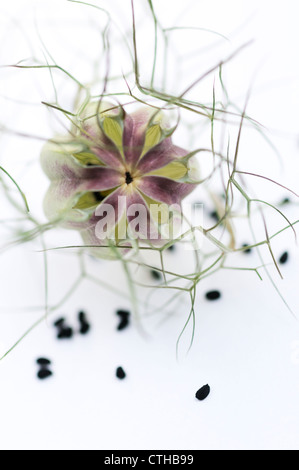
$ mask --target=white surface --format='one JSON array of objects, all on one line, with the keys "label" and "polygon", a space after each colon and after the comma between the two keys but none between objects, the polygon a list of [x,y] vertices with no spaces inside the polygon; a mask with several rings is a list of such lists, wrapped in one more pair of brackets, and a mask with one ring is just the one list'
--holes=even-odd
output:
[{"label": "white surface", "polygon": [[[196,335],[191,351],[185,354],[190,332],[184,337],[179,363],[175,354],[176,341],[188,314],[187,300],[167,321],[157,326],[166,316],[162,313],[147,325],[151,334],[146,338],[134,327],[120,333],[116,331],[117,319],[114,311],[120,307],[129,307],[129,302],[86,281],[57,313],[33,331],[0,365],[0,449],[299,449],[299,324],[286,309],[266,277],[262,284],[252,272],[224,271],[200,283],[196,306]],[[233,99],[240,97],[239,105],[243,106],[247,90],[255,76],[249,108],[251,115],[274,131],[270,134],[283,156],[284,173],[270,148],[261,140],[245,134],[241,149],[241,162],[247,170],[267,174],[298,191],[299,150],[297,144],[298,125],[297,110],[299,105],[297,48],[299,37],[297,25],[298,11],[297,1],[231,1],[187,2],[184,16],[179,0],[156,2],[164,24],[194,25],[218,31],[231,37],[234,48],[253,37],[256,42],[229,66],[227,74]],[[1,287],[0,344],[1,352],[5,352],[43,312],[34,310],[33,306],[42,306],[44,299],[43,261],[39,244],[29,244],[1,253],[0,283]],[[41,32],[57,61],[80,70],[83,78],[87,71],[81,65],[93,51],[96,41],[87,49],[85,33],[81,30],[83,18],[86,34],[94,34],[85,27],[91,19],[88,7],[58,1],[26,2],[12,0],[1,4],[2,10],[20,21],[23,29],[28,31],[35,14],[42,25]],[[37,163],[24,174],[22,159],[36,161],[41,143],[36,141],[4,137],[3,141],[12,151],[5,154],[4,161],[26,191],[31,206],[38,212],[47,182],[40,174]],[[38,76],[33,86],[25,72],[13,70],[3,76],[1,94],[37,103],[46,96],[51,101],[51,86],[48,75]],[[49,255],[49,295],[51,305],[58,302],[78,275],[78,259],[69,253],[54,252]],[[277,256],[289,248],[291,261],[281,269],[285,278],[282,282],[272,270],[280,290],[298,318],[298,250],[289,231],[273,243]],[[16,115],[21,106],[2,99],[1,122],[6,118],[12,128],[50,137],[53,120],[49,124],[46,111],[23,105],[25,112]],[[23,36],[4,13],[1,19],[3,38],[1,52],[1,64],[14,63],[30,55]],[[79,308],[85,308],[92,324],[92,332],[86,337],[77,336],[70,342],[57,342],[52,322],[63,314],[75,328]],[[88,260],[88,268],[100,278],[125,291],[127,285],[118,265]],[[53,362],[54,377],[44,382],[37,381],[35,359],[41,356],[49,357]],[[261,192],[274,202],[286,193],[256,179],[252,184],[257,193]],[[129,1],[113,1],[113,8],[119,4],[121,11],[115,10],[124,31],[129,27]],[[202,404],[194,398],[195,391],[208,382],[212,390],[210,397]],[[205,291],[219,287],[223,294],[221,302],[209,303],[204,299]],[[254,256],[237,255],[234,265],[258,266],[259,260]],[[51,241],[51,246],[68,244],[70,233],[58,232]],[[113,374],[120,364],[128,372],[126,381],[118,381]],[[169,262],[181,263],[186,253],[167,254]],[[298,206],[286,211],[291,220],[298,220]],[[61,32],[61,23],[65,29],[63,47],[59,47],[60,36],[52,31]],[[217,50],[205,56],[205,62],[218,60]],[[183,77],[188,85],[201,71],[191,70],[190,77]],[[269,213],[269,223],[277,228],[278,221]],[[64,87],[63,99],[68,103],[70,91]],[[141,280],[151,282],[148,274],[142,271]],[[66,55],[69,49],[80,58],[73,64],[73,54]],[[151,45],[152,37],[144,35],[144,43]],[[144,27],[152,31],[149,15]],[[34,46],[37,51],[42,48],[35,38]],[[74,25],[78,28],[76,38],[72,36]],[[245,227],[242,241],[248,241]],[[33,187],[32,178],[41,182]]]}]

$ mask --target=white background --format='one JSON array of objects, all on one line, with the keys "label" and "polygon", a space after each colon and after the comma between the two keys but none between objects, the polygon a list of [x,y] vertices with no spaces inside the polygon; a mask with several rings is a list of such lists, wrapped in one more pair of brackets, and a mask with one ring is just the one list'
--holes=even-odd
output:
[{"label": "white background", "polygon": [[[64,306],[33,331],[0,364],[0,448],[8,449],[299,449],[299,323],[286,308],[266,276],[263,284],[252,272],[222,271],[200,283],[196,307],[196,334],[191,351],[186,355],[187,334],[178,362],[175,352],[176,341],[188,314],[187,298],[168,319],[162,311],[152,319],[146,337],[135,326],[121,333],[116,331],[116,308],[130,307],[130,302],[86,280]],[[278,1],[213,0],[184,2],[160,0],[155,7],[164,26],[196,26],[216,31],[230,38],[231,44],[224,44],[209,33],[189,32],[177,44],[177,53],[183,57],[191,54],[189,73],[180,78],[185,87],[210,66],[249,40],[255,39],[226,70],[230,96],[243,108],[247,89],[251,89],[250,114],[267,128],[282,157],[283,165],[263,139],[245,135],[241,150],[241,161],[246,170],[267,175],[298,191],[299,152],[298,143],[299,68],[298,61],[298,8],[296,0]],[[87,7],[61,1],[24,1],[1,2],[1,65],[12,64],[30,56],[30,47],[24,38],[28,37],[39,57],[43,58],[41,44],[36,36],[35,23],[56,61],[76,71],[82,80],[89,79],[90,58],[95,57],[99,39],[94,29],[98,19]],[[24,245],[1,253],[0,278],[0,347],[3,354],[43,313],[44,292],[43,259],[39,243]],[[1,124],[21,132],[49,137],[56,125],[39,102],[53,99],[48,73],[37,75],[19,70],[1,69]],[[39,214],[47,181],[38,168],[39,140],[16,138],[3,133],[1,163],[14,174],[26,193],[31,207]],[[298,249],[289,230],[274,242],[275,255],[290,251],[290,262],[282,268],[283,281],[271,270],[281,292],[298,319]],[[77,258],[69,253],[56,252],[49,256],[49,295],[51,305],[58,302],[76,279],[78,268]],[[76,329],[76,314],[81,307],[87,310],[93,330],[87,337],[76,336],[71,342],[57,342],[52,322],[63,314]],[[125,279],[118,265],[88,260],[88,268],[99,278],[126,292]],[[123,31],[130,31],[130,1],[94,2],[111,9]],[[137,12],[146,11],[142,19],[141,48],[151,48],[153,41],[152,20],[143,0],[136,0]],[[44,382],[37,381],[35,359],[41,355],[53,360],[54,377]],[[255,179],[253,187],[275,203],[287,192]],[[194,398],[195,391],[208,382],[211,387],[211,396],[202,404]],[[255,254],[247,258],[240,254],[235,257],[234,265],[258,266],[260,262]],[[224,295],[218,303],[208,303],[204,296],[206,290],[218,288]],[[52,246],[68,244],[70,235],[62,231],[53,235]],[[174,265],[183,263],[185,252],[167,253],[168,261]],[[61,84],[61,100],[68,105],[73,88]],[[121,364],[127,372],[127,379],[121,382],[115,378],[115,370]],[[145,77],[150,62],[142,51],[141,70]],[[298,220],[298,206],[294,205],[286,213],[292,220]],[[286,223],[269,214],[270,223],[282,227]],[[176,76],[170,63],[170,87],[175,85]],[[144,270],[139,273],[142,281],[151,282],[149,274]],[[196,50],[216,42],[216,46],[200,53]],[[126,63],[127,58],[119,53],[115,61]],[[239,241],[247,241],[248,234],[244,228]],[[212,93],[208,87],[193,93]],[[15,98],[28,104],[16,103],[7,98]],[[3,202],[2,210],[6,217],[6,206]],[[99,25],[105,24],[100,14]],[[24,159],[28,169],[24,173]]]}]

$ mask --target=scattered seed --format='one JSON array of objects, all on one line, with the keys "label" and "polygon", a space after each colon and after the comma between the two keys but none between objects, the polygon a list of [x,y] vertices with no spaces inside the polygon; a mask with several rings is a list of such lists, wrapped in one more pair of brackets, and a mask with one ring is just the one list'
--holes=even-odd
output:
[{"label": "scattered seed", "polygon": [[121,331],[128,327],[130,323],[130,312],[126,310],[119,310],[115,313],[120,317],[120,322],[117,328],[118,331]]},{"label": "scattered seed", "polygon": [[87,320],[86,314],[84,311],[80,311],[78,315],[78,317],[80,324],[80,334],[84,334],[83,335],[87,334],[90,330],[90,328],[91,328],[89,323]]},{"label": "scattered seed", "polygon": [[69,339],[73,337],[73,329],[69,327],[64,327],[63,329],[62,327],[57,336],[58,339]]},{"label": "scattered seed", "polygon": [[205,385],[196,392],[196,398],[200,401],[204,401],[210,394],[211,390],[209,385]]},{"label": "scattered seed", "polygon": [[36,364],[43,366],[47,366],[51,364],[51,361],[45,358],[38,358],[36,362],[38,363]]},{"label": "scattered seed", "polygon": [[279,260],[280,264],[286,264],[289,258],[289,253],[287,252],[285,252],[280,258]]},{"label": "scattered seed", "polygon": [[118,331],[121,331],[125,329],[129,326],[129,320],[127,319],[122,319],[117,328]]},{"label": "scattered seed", "polygon": [[84,322],[87,321],[86,317],[86,313],[84,311],[80,311],[78,314],[78,318],[80,322]]},{"label": "scattered seed", "polygon": [[118,316],[122,317],[120,318],[129,317],[131,313],[129,313],[131,312],[127,310],[123,310],[119,309],[121,310],[117,310],[117,312],[116,312]]},{"label": "scattered seed", "polygon": [[157,281],[162,279],[162,277],[161,273],[155,270],[151,270],[151,274],[154,279],[157,280]]},{"label": "scattered seed", "polygon": [[54,374],[49,370],[44,368],[40,370],[37,375],[39,379],[43,380],[48,378]]},{"label": "scattered seed", "polygon": [[220,218],[219,219],[219,215],[217,211],[211,211],[213,212],[209,212],[211,213],[209,214],[211,218],[218,222],[219,222]]},{"label": "scattered seed", "polygon": [[82,322],[80,328],[80,334],[84,334],[83,335],[87,334],[90,330],[90,324],[87,322]]},{"label": "scattered seed", "polygon": [[216,291],[211,291],[206,294],[207,301],[208,300],[213,301],[217,300],[221,298],[221,293],[219,291],[215,290]]},{"label": "scattered seed", "polygon": [[116,371],[116,377],[122,380],[123,379],[126,377],[126,373],[124,371],[122,367],[118,367]]},{"label": "scattered seed", "polygon": [[73,335],[73,329],[65,325],[65,318],[59,318],[54,324],[58,329],[58,333],[57,338],[60,339],[68,339],[72,337]]},{"label": "scattered seed", "polygon": [[246,248],[243,252],[243,253],[248,254],[250,254],[252,251],[252,249],[247,247],[249,247],[249,245],[247,244],[243,244],[242,247],[245,248]]}]

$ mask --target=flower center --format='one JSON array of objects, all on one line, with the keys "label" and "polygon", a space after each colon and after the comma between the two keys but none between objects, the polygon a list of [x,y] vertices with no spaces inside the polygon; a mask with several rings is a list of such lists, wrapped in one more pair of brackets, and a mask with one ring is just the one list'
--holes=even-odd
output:
[{"label": "flower center", "polygon": [[126,184],[128,185],[132,183],[133,181],[133,179],[130,172],[126,172],[125,176]]}]

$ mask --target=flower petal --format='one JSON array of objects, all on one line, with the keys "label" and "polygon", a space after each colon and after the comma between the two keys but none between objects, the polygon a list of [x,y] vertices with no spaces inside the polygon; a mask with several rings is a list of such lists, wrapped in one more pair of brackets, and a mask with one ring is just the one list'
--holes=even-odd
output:
[{"label": "flower petal", "polygon": [[83,180],[80,189],[82,188],[82,191],[104,191],[115,188],[121,185],[123,180],[122,174],[116,170],[104,167],[105,168],[89,168],[85,169],[83,176]]},{"label": "flower petal", "polygon": [[150,108],[143,108],[131,114],[126,114],[124,123],[123,142],[123,146],[125,158],[126,162],[130,165],[135,165],[140,157],[144,145],[145,139],[145,135],[148,123],[150,119]]},{"label": "flower petal", "polygon": [[123,144],[124,153],[126,162],[134,168],[137,164],[139,159],[152,148],[159,144],[163,140],[173,131],[168,128],[165,116],[157,109],[150,107],[144,107],[129,115],[127,113],[124,121]]},{"label": "flower petal", "polygon": [[179,159],[187,155],[189,153],[181,148],[176,146],[172,144],[171,138],[167,138],[158,145],[152,149],[142,157],[137,166],[139,172],[144,175],[145,174],[153,172],[164,167],[170,163]]},{"label": "flower petal", "polygon": [[89,214],[73,208],[76,204],[80,196],[78,192],[79,181],[74,179],[66,179],[63,181],[53,181],[46,194],[44,201],[44,211],[47,218],[52,222],[66,222],[73,221],[79,222],[88,218]]},{"label": "flower petal", "polygon": [[183,198],[184,198],[188,195],[195,189],[196,185],[192,184],[184,183],[180,183],[170,179],[158,176],[144,176],[138,183],[138,189],[147,196],[157,201],[165,203],[169,205],[174,204],[180,204]]},{"label": "flower petal", "polygon": [[[102,258],[111,259],[116,259],[117,257],[116,249],[119,250],[119,254],[124,255],[128,250],[128,244],[126,241],[126,192],[124,187],[117,189],[106,198],[104,200],[98,207],[95,213],[81,231],[81,235],[85,244],[92,246],[98,246],[104,248],[92,250],[94,255]],[[122,240],[118,240],[122,234],[125,245],[125,248],[115,248],[121,246]],[[106,246],[111,244],[111,248]]]},{"label": "flower petal", "polygon": [[101,161],[107,165],[116,169],[120,169],[123,165],[123,159],[121,155],[122,148],[121,150],[122,135],[120,135],[119,122],[121,120],[119,108],[108,102],[101,102],[100,105],[96,102],[92,102],[86,107],[80,118],[82,122],[81,125],[81,133],[89,142],[91,151],[95,153]]},{"label": "flower petal", "polygon": [[[83,210],[89,208],[89,204],[80,204],[80,200],[85,193],[94,193],[98,194],[114,188],[121,185],[121,175],[114,170],[106,168],[89,168],[84,170],[84,174],[82,175],[85,179],[80,179],[71,173],[61,179],[57,179],[53,181],[46,195],[44,203],[44,208],[47,218],[51,220],[79,221],[84,220],[90,216],[90,212]],[[98,204],[96,194],[94,197],[94,203],[90,202],[91,208]]]},{"label": "flower petal", "polygon": [[75,142],[68,139],[58,137],[55,142],[48,141],[43,148],[41,154],[41,164],[44,171],[51,181],[58,179],[65,178],[71,179],[76,178],[80,178],[84,172],[84,168],[72,155],[79,153],[83,148],[81,143]]},{"label": "flower petal", "polygon": [[85,226],[81,228],[80,232],[84,245],[88,247],[91,255],[98,258],[109,260],[115,260],[119,258],[119,256],[124,256],[131,250],[127,243],[122,248],[120,244],[116,246],[111,240],[111,247],[107,247],[107,240],[100,240],[96,235],[96,226],[98,222],[98,218],[94,215],[87,224],[84,224]]},{"label": "flower petal", "polygon": [[133,233],[133,238],[137,238],[155,244],[159,242],[161,238],[156,225],[150,213],[149,207],[146,201],[140,193],[139,191],[133,190],[127,197],[127,218],[129,226],[135,221],[134,228],[137,223],[138,230],[134,230],[135,236]]},{"label": "flower petal", "polygon": [[[117,225],[120,220],[125,212],[126,208],[126,191],[124,187],[124,186],[118,188],[102,201],[98,208],[99,209],[103,204],[111,206],[113,209],[115,214],[114,223],[115,221],[114,226]],[[97,216],[97,211],[96,214]]]}]

